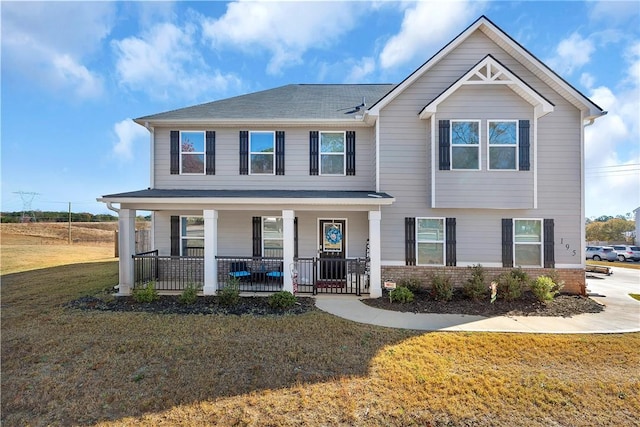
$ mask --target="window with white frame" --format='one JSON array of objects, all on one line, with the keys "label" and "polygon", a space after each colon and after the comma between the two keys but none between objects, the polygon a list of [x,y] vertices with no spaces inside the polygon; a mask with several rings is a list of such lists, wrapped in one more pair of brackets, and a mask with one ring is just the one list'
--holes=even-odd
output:
[{"label": "window with white frame", "polygon": [[275,132],[271,131],[251,131],[249,135],[250,172],[250,174],[264,174],[273,175],[275,172]]},{"label": "window with white frame", "polygon": [[204,253],[204,218],[200,216],[182,216],[180,226],[180,237],[181,241],[180,248],[182,256],[202,256]]},{"label": "window with white frame", "polygon": [[345,132],[320,132],[320,148],[319,152],[320,160],[320,175],[345,175],[345,152],[346,147],[345,140]]},{"label": "window with white frame", "polygon": [[542,266],[543,230],[541,219],[514,219],[513,223],[514,229],[513,235],[514,237],[514,266]]},{"label": "window with white frame", "polygon": [[451,129],[450,133],[451,137],[451,169],[456,170],[480,170],[480,120],[452,120],[450,125]]},{"label": "window with white frame", "polygon": [[205,174],[205,131],[180,131],[180,148],[181,152],[180,159],[181,164],[180,169],[182,174]]},{"label": "window with white frame", "polygon": [[281,257],[283,253],[283,244],[284,240],[283,235],[283,222],[282,217],[262,217],[262,254],[266,257]]},{"label": "window with white frame", "polygon": [[445,247],[445,218],[416,218],[416,242],[417,248],[416,252],[418,265],[444,265]]},{"label": "window with white frame", "polygon": [[488,120],[488,127],[488,169],[493,170],[517,170],[518,136],[518,123],[514,120],[506,120],[498,121]]}]

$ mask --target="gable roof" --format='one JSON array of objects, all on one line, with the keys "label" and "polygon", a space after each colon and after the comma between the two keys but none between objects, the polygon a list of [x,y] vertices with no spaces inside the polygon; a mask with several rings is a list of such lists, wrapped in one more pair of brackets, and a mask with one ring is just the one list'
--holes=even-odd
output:
[{"label": "gable roof", "polygon": [[438,105],[446,99],[463,85],[488,84],[497,85],[505,85],[528,102],[535,107],[536,117],[540,117],[553,111],[555,106],[548,100],[507,68],[506,66],[496,59],[490,53],[476,64],[466,73],[423,108],[419,114],[420,119],[428,118],[437,111]]},{"label": "gable roof", "polygon": [[220,121],[226,124],[247,122],[256,123],[256,121],[282,122],[345,121],[354,122],[355,116],[362,116],[364,108],[354,111],[354,107],[364,103],[372,105],[394,88],[394,84],[291,84],[275,88],[166,112],[141,117],[133,120],[137,123],[143,125],[147,122],[151,124],[192,123],[213,123]]},{"label": "gable roof", "polygon": [[408,87],[421,77],[432,67],[463,42],[477,30],[481,31],[494,42],[517,60],[530,71],[553,89],[559,93],[580,110],[584,112],[584,119],[594,119],[606,113],[603,109],[594,103],[551,69],[486,17],[484,14],[466,29],[406,78],[391,91],[368,110],[368,114],[375,115]]}]

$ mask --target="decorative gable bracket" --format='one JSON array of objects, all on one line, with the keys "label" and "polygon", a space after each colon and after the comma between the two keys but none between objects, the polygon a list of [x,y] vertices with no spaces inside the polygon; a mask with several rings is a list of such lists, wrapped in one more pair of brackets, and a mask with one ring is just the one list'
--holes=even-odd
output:
[{"label": "decorative gable bracket", "polygon": [[521,97],[534,106],[535,116],[539,118],[553,111],[555,106],[546,99],[497,60],[490,54],[486,56],[465,74],[423,108],[419,115],[420,119],[426,119],[435,114],[440,103],[442,102],[464,85],[493,84],[506,85]]}]

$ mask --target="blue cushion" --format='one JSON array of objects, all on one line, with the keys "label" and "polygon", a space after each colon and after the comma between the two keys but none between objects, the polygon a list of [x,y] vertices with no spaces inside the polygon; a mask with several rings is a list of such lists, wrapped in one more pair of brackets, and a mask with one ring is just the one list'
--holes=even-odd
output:
[{"label": "blue cushion", "polygon": [[237,271],[233,272],[230,272],[229,275],[233,277],[245,277],[250,275],[250,273],[246,271]]}]

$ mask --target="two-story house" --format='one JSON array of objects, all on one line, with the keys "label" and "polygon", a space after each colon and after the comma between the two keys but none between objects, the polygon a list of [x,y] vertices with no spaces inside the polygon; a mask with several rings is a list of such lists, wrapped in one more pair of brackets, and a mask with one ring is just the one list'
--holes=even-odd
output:
[{"label": "two-story house", "polygon": [[[290,85],[135,119],[151,134],[151,180],[149,189],[103,196],[100,200],[119,212],[120,294],[128,294],[134,286],[153,279],[160,290],[179,290],[189,283],[203,286],[203,294],[213,294],[232,280],[239,280],[244,290],[295,290],[305,292],[369,293],[371,297],[381,296],[383,281],[438,272],[449,274],[461,284],[471,265],[481,264],[493,274],[519,266],[535,276],[553,269],[565,282],[565,291],[584,294],[584,127],[606,113],[483,15],[399,84]],[[134,254],[135,216],[137,210],[153,211],[153,253]]]}]

